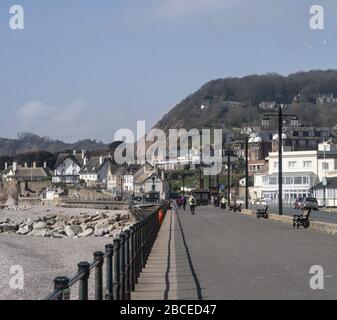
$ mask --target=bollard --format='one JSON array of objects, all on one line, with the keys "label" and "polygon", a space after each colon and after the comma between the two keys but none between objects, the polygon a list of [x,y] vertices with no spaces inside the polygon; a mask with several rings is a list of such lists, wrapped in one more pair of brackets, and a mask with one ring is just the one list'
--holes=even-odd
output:
[{"label": "bollard", "polygon": [[134,226],[130,226],[130,291],[134,291],[135,289],[135,226],[133,225]]},{"label": "bollard", "polygon": [[113,256],[113,296],[114,300],[120,300],[120,293],[119,295],[120,289],[120,239],[116,237],[113,241],[113,247],[114,251]]},{"label": "bollard", "polygon": [[106,291],[105,300],[113,300],[113,267],[112,263],[113,253],[113,244],[108,244],[105,246],[106,252]]},{"label": "bollard", "polygon": [[60,276],[62,277],[56,277],[54,280],[54,290],[57,290],[62,292],[62,294],[58,296],[57,300],[70,300],[70,294],[69,283],[69,279],[68,277],[64,277]]},{"label": "bollard", "polygon": [[83,273],[83,275],[79,281],[79,300],[88,300],[88,280],[90,276],[90,266],[89,262],[80,262],[78,265],[78,273]]},{"label": "bollard", "polygon": [[125,300],[125,240],[126,234],[123,232],[121,232],[119,236],[120,240],[121,238],[120,255],[120,298],[121,300]]},{"label": "bollard", "polygon": [[98,263],[95,268],[95,300],[103,300],[103,279],[102,268],[104,261],[104,253],[100,251],[98,251],[94,253],[94,261],[98,261]]},{"label": "bollard", "polygon": [[125,239],[125,300],[130,300],[131,296],[130,295],[130,230],[128,229],[124,231],[124,232],[126,236]]}]

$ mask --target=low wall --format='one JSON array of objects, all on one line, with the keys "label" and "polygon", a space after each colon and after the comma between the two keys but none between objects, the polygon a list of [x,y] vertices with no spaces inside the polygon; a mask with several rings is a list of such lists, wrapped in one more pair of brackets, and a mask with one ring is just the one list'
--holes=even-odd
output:
[{"label": "low wall", "polygon": [[[335,235],[337,235],[337,224],[328,223],[312,220],[310,218],[310,225],[309,229],[324,232]],[[269,213],[269,220],[277,221],[283,223],[292,225],[293,223],[293,218],[290,216],[281,216],[277,214],[271,213]],[[256,210],[244,209],[243,209],[241,213],[247,215],[256,217]]]}]

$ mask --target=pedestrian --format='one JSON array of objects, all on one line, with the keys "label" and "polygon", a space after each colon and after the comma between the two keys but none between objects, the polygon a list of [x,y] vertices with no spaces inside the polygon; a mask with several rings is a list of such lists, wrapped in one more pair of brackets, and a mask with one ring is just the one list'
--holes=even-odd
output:
[{"label": "pedestrian", "polygon": [[179,196],[176,200],[176,202],[178,209],[180,209],[182,204],[181,199]]},{"label": "pedestrian", "polygon": [[183,195],[182,200],[183,209],[185,212],[186,208],[186,203],[187,203],[185,195],[184,197]]},{"label": "pedestrian", "polygon": [[189,207],[190,205],[191,214],[194,215],[196,206],[197,202],[196,204],[196,200],[193,196],[193,194],[189,199]]},{"label": "pedestrian", "polygon": [[221,209],[222,210],[226,209],[227,203],[227,199],[223,196],[221,199],[220,203]]}]

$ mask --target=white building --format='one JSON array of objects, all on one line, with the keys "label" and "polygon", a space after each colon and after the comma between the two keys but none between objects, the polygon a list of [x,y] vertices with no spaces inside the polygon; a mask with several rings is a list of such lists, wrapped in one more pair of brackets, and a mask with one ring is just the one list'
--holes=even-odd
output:
[{"label": "white building", "polygon": [[79,183],[80,170],[84,163],[85,153],[83,150],[81,154],[77,154],[75,149],[72,154],[61,154],[58,156],[54,170],[53,183],[59,183],[74,184]]},{"label": "white building", "polygon": [[[309,196],[311,193],[310,189],[318,183],[318,151],[285,151],[283,154],[283,160],[282,164],[283,168],[283,198],[285,203],[293,203],[296,198],[301,197]],[[254,200],[263,199],[268,203],[276,203],[278,199],[278,152],[270,152],[268,158],[269,162],[268,169],[264,168],[254,175],[254,188],[252,188],[251,198]]]},{"label": "white building", "polygon": [[[312,195],[312,188],[325,179],[331,177],[337,177],[337,146],[326,142],[319,145],[318,150],[302,151],[283,151],[282,156],[283,160],[282,164],[283,178],[283,198],[285,203],[293,203],[296,198],[298,198]],[[276,203],[278,200],[278,152],[270,152],[268,159],[269,163],[266,165],[254,175],[254,187],[250,188],[251,200],[263,199],[269,203]]]},{"label": "white building", "polygon": [[92,183],[102,182],[106,183],[108,174],[109,166],[114,166],[112,161],[109,157],[105,157],[101,156],[99,157],[91,157],[90,159],[84,158],[84,162],[83,166],[80,171],[80,180],[82,180],[89,184]]}]

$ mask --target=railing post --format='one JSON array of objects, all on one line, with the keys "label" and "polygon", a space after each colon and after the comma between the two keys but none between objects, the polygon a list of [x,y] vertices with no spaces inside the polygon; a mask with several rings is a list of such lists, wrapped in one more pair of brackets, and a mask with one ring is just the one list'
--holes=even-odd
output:
[{"label": "railing post", "polygon": [[113,268],[112,264],[113,250],[113,244],[108,244],[105,246],[106,252],[106,256],[107,254],[106,261],[106,292],[105,299],[108,300],[113,300]]},{"label": "railing post", "polygon": [[80,262],[78,265],[78,273],[82,273],[83,271],[83,275],[82,277],[79,281],[79,300],[88,300],[88,280],[90,276],[90,266],[89,262]]},{"label": "railing post", "polygon": [[134,226],[130,226],[130,291],[134,291],[135,289],[135,226],[133,225]]},{"label": "railing post", "polygon": [[131,297],[130,292],[130,230],[128,229],[124,231],[124,232],[126,236],[125,239],[125,300],[130,300]]},{"label": "railing post", "polygon": [[104,253],[100,251],[98,251],[94,253],[94,261],[98,261],[98,263],[95,269],[95,300],[103,300],[103,279],[102,268],[104,261]]},{"label": "railing post", "polygon": [[119,236],[120,240],[121,240],[120,253],[120,298],[121,300],[125,300],[125,240],[126,234],[123,232],[121,232]]},{"label": "railing post", "polygon": [[113,241],[113,247],[114,251],[113,256],[113,294],[114,300],[120,300],[120,294],[119,296],[120,286],[120,239],[116,237]]},{"label": "railing post", "polygon": [[141,247],[140,262],[140,271],[139,269],[140,273],[144,265],[145,256],[144,252],[145,240],[145,234],[144,230],[146,225],[146,222],[147,218],[146,218],[142,220],[140,224],[140,243]]},{"label": "railing post", "polygon": [[134,226],[135,226],[135,267],[134,265],[135,271],[135,283],[138,283],[139,272],[139,268],[140,250],[140,240],[139,234],[140,222],[136,222]]},{"label": "railing post", "polygon": [[56,299],[59,300],[70,300],[70,294],[69,283],[69,279],[68,277],[64,277],[60,276],[62,277],[56,277],[54,280],[54,290],[57,290],[62,292],[62,294]]}]

